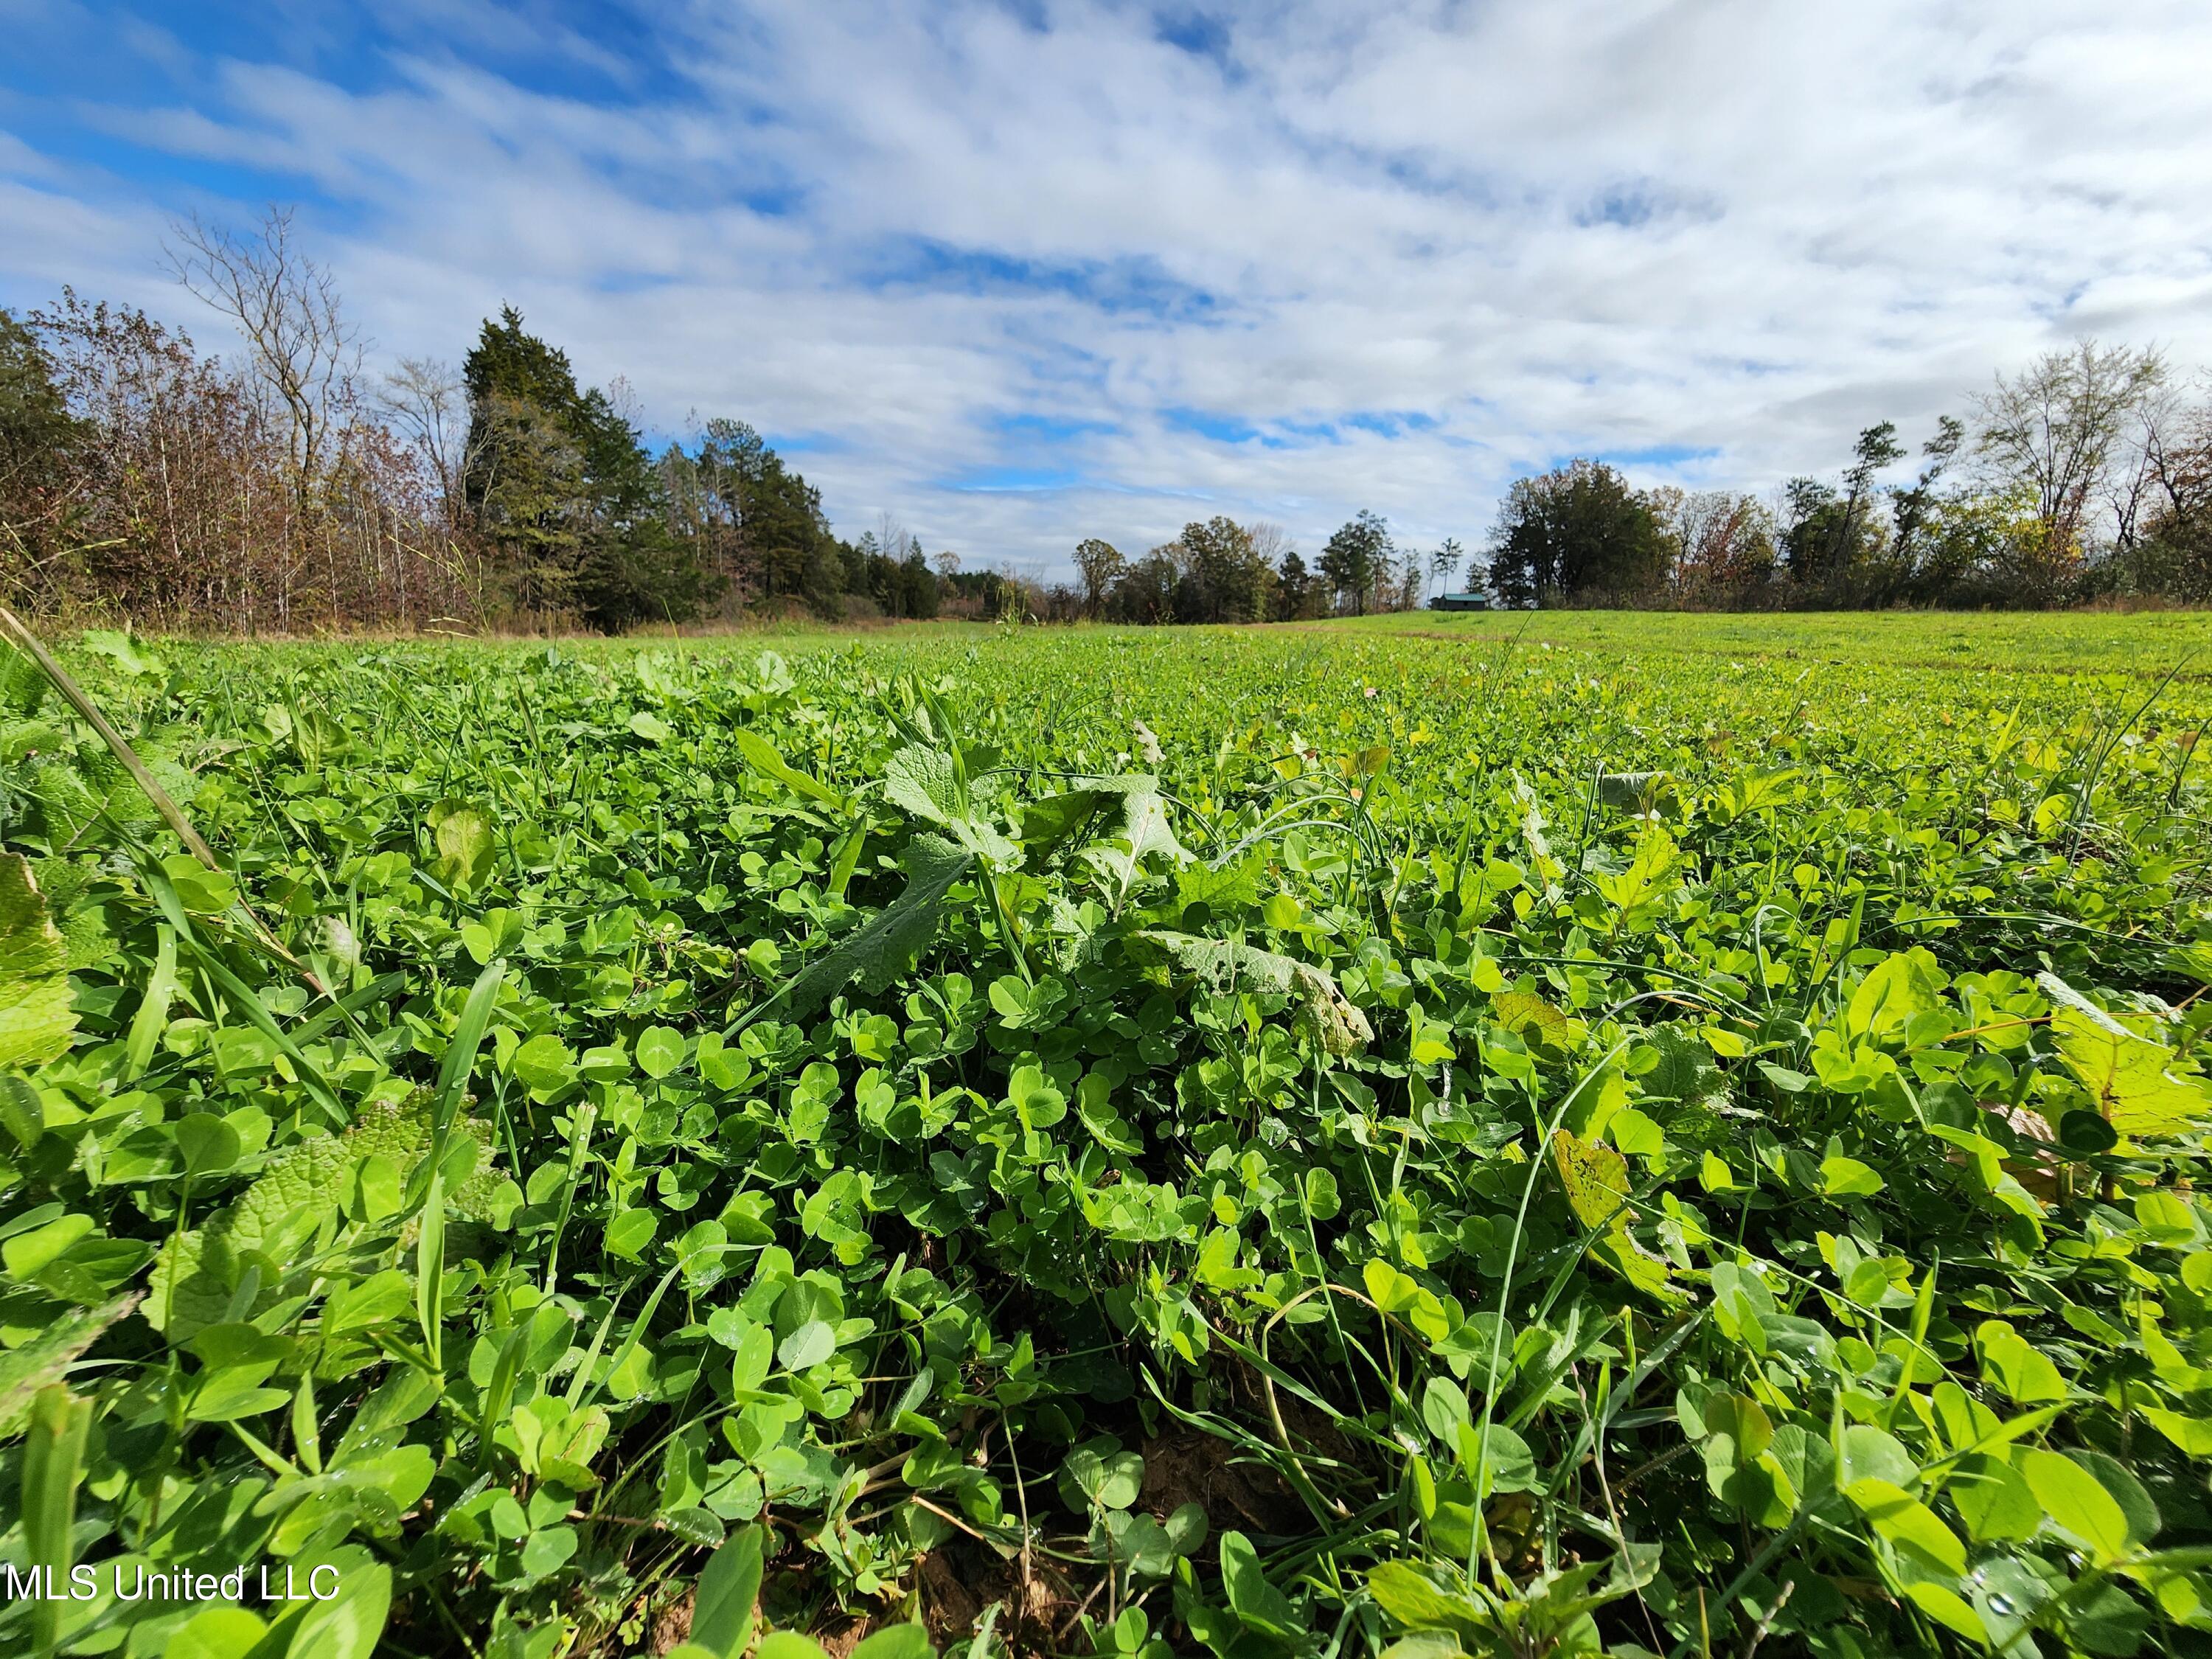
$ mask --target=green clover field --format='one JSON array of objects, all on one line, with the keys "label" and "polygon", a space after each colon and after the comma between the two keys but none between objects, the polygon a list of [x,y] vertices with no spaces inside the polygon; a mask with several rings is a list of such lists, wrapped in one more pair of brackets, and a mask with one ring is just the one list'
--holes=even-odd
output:
[{"label": "green clover field", "polygon": [[[2212,1079],[2211,623],[2196,616],[1694,619],[1537,615],[1179,631],[950,626],[645,642],[199,644],[70,633],[0,659],[0,1652],[241,1659],[1092,1656],[1252,1658],[2212,1654]],[[247,1593],[132,1594],[244,1571]]]}]

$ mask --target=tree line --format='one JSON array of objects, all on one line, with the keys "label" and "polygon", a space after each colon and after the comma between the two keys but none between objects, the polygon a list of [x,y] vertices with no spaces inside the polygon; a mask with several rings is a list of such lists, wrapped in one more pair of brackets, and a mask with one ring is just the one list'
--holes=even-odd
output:
[{"label": "tree line", "polygon": [[[1738,491],[1636,487],[1613,465],[1585,458],[1515,481],[1500,503],[1486,545],[1471,559],[1455,539],[1426,554],[1395,545],[1382,519],[1364,511],[1333,534],[1311,569],[1277,528],[1214,519],[1133,561],[1103,541],[1085,540],[1074,552],[1081,585],[1032,592],[1039,614],[1139,623],[1286,620],[1407,608],[1425,603],[1730,609],[2057,606],[2125,600],[2212,604],[2212,397],[2177,374],[2158,352],[2087,341],[2045,355],[2016,376],[1999,375],[1965,416],[1943,416],[1913,457],[1887,420],[1863,430],[1836,476],[1793,477],[1769,499]],[[1911,459],[1909,481],[1883,478]]]},{"label": "tree line", "polygon": [[[1719,608],[1943,606],[2042,607],[2123,600],[2212,603],[2212,400],[2155,351],[2086,341],[2045,355],[2016,375],[2000,374],[1964,416],[1944,416],[1913,455],[1887,420],[1865,428],[1837,475],[1791,478],[1771,501],[1735,492],[1632,489],[1614,468],[1585,459],[1515,483],[1502,505],[1487,551],[1487,587],[1501,604],[1679,605]],[[1906,482],[1881,479],[1910,460]]]},{"label": "tree line", "polygon": [[1513,483],[1480,549],[1401,547],[1379,514],[1358,512],[1309,562],[1279,526],[1214,515],[1137,556],[1092,537],[1073,549],[1074,581],[1046,584],[934,556],[891,520],[853,539],[834,532],[816,489],[742,420],[696,417],[690,438],[649,450],[624,383],[582,386],[567,355],[504,306],[459,365],[413,358],[374,378],[330,274],[299,246],[289,213],[276,210],[246,234],[191,221],[175,227],[167,264],[184,289],[227,319],[244,349],[228,363],[139,309],[85,301],[73,291],[20,317],[0,310],[0,596],[34,613],[123,617],[155,629],[294,632],[334,628],[623,628],[766,616],[924,618],[946,614],[1157,624],[1277,622],[1413,608],[1461,586],[1456,603],[1731,608],[2057,605],[2124,599],[2212,603],[2212,400],[2156,352],[2087,341],[2047,355],[1937,424],[1913,456],[1890,421],[1867,428],[1834,476],[1796,477],[1771,495],[1635,485],[1607,461],[1583,458]]},{"label": "tree line", "polygon": [[1416,608],[1424,603],[1436,576],[1460,561],[1458,543],[1448,540],[1433,556],[1399,547],[1382,517],[1364,510],[1331,536],[1310,567],[1282,527],[1266,521],[1246,526],[1222,514],[1187,525],[1178,538],[1133,558],[1103,539],[1085,538],[1073,551],[1077,585],[1012,582],[997,599],[1001,605],[1020,605],[1040,621],[1099,620],[1137,624],[1248,623],[1295,620]]},{"label": "tree line", "polygon": [[623,384],[580,386],[568,356],[504,307],[458,366],[416,358],[374,378],[330,274],[300,247],[289,212],[274,211],[249,234],[188,222],[177,227],[167,254],[173,274],[231,325],[244,349],[234,364],[200,352],[187,335],[135,308],[88,301],[66,288],[55,303],[17,317],[0,310],[0,592],[12,606],[48,615],[119,617],[154,629],[264,632],[343,628],[599,629],[765,615],[915,617],[994,609],[1003,578],[924,549],[892,521],[850,540],[834,533],[817,490],[743,421],[706,418],[690,440],[649,451]]}]

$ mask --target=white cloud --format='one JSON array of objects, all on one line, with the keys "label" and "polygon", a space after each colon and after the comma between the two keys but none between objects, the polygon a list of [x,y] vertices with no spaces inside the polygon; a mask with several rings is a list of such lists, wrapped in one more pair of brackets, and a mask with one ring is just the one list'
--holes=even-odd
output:
[{"label": "white cloud", "polygon": [[[460,354],[483,313],[511,299],[594,380],[627,374],[657,427],[725,410],[811,442],[796,458],[851,531],[890,510],[939,547],[1053,569],[1085,533],[1139,547],[1215,510],[1281,520],[1310,547],[1360,505],[1385,511],[1414,539],[1478,538],[1513,471],[1573,452],[1682,458],[1631,471],[1756,487],[1840,464],[1858,427],[1894,417],[1915,437],[1999,368],[2082,331],[2162,343],[2185,362],[2212,360],[2212,132],[2201,119],[2212,13],[2195,3],[1652,3],[1261,5],[1222,18],[1214,57],[1168,45],[1142,9],[1045,3],[1040,27],[1000,6],[834,8],[779,0],[744,15],[700,0],[623,46],[489,4],[396,27],[371,80],[308,52],[173,67],[161,100],[76,101],[75,118],[145,152],[291,181],[364,320],[387,352]],[[162,215],[242,192],[151,183],[112,156],[100,169],[0,137],[0,295],[33,299],[60,280],[143,300]],[[556,92],[512,64],[532,40],[568,67]],[[1055,441],[1015,417],[1080,428]]]}]

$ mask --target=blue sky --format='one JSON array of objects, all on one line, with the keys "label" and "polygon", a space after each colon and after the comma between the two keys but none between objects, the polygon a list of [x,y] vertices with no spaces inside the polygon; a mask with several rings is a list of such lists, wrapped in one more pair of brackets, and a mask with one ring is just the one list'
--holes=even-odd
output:
[{"label": "blue sky", "polygon": [[511,301],[596,383],[623,376],[645,425],[665,437],[711,414],[748,418],[793,453],[847,534],[892,520],[967,558],[1052,575],[1086,534],[1138,550],[1214,512],[1277,522],[1309,550],[1359,507],[1384,512],[1407,542],[1480,541],[1514,474],[1577,453],[1610,457],[1642,482],[1770,489],[1792,472],[1835,471],[1860,426],[1892,417],[1913,441],[2003,368],[2083,333],[2163,345],[2183,365],[2212,363],[2212,7],[2162,0],[1804,5],[1733,0],[1158,6],[1064,3],[566,5],[463,0],[143,5],[0,1],[0,305],[40,304],[61,287],[143,305],[219,348],[222,331],[161,273],[164,227],[183,213],[244,224],[270,201],[298,204],[300,231],[338,276],[377,372],[404,356],[459,357],[483,314]]}]

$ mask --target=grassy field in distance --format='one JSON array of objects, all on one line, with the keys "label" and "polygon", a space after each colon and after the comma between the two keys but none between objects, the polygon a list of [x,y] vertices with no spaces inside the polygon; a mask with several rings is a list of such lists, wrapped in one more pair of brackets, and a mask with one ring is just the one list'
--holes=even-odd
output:
[{"label": "grassy field in distance", "polygon": [[1611,653],[1653,651],[1741,655],[1787,655],[1929,668],[1987,668],[2162,674],[2185,659],[2184,675],[2212,674],[2212,611],[1960,612],[1935,611],[1735,613],[1609,611],[1442,612],[1422,611],[1303,625],[1382,635],[1407,635],[1488,642],[1512,639]]}]

